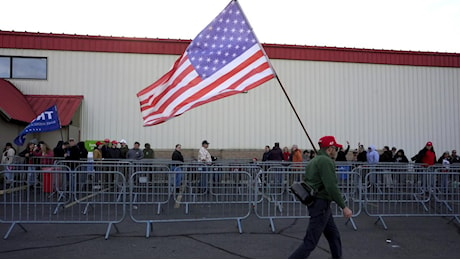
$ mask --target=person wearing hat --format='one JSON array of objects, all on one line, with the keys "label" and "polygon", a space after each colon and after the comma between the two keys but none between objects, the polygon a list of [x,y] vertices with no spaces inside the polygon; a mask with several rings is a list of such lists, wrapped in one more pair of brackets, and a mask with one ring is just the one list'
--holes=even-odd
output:
[{"label": "person wearing hat", "polygon": [[109,138],[105,138],[104,141],[103,145],[101,149],[103,159],[104,158],[112,158],[110,157],[109,148],[111,147],[110,140]]},{"label": "person wearing hat", "polygon": [[212,163],[212,159],[210,154],[208,150],[206,149],[209,147],[209,143],[207,140],[203,140],[205,141],[202,141],[202,146],[199,150],[198,155],[198,161],[203,162],[207,164],[208,164]]},{"label": "person wearing hat", "polygon": [[114,141],[111,141],[111,146],[108,150],[110,157],[110,158],[115,159],[120,159],[121,157],[121,152],[119,148],[117,147],[118,143],[116,140],[112,140]]},{"label": "person wearing hat", "polygon": [[120,143],[120,149],[121,155],[120,153],[120,158],[126,159],[127,158],[127,154],[129,150],[129,148],[127,144],[125,139],[121,139],[119,143]]},{"label": "person wearing hat", "polygon": [[308,211],[310,216],[310,220],[302,244],[291,254],[289,258],[307,258],[316,247],[323,232],[329,244],[332,258],[342,258],[342,250],[340,234],[334,221],[330,205],[333,200],[342,210],[344,217],[348,218],[352,217],[352,211],[346,205],[338,187],[336,172],[336,168],[334,160],[338,150],[342,145],[338,144],[333,136],[323,136],[318,142],[320,149],[315,157],[307,164],[304,179],[304,181],[312,187],[316,192],[316,198],[313,204],[308,206]]},{"label": "person wearing hat", "polygon": [[418,152],[418,154],[411,158],[411,160],[416,162],[417,163],[422,163],[424,167],[428,167],[435,164],[436,160],[436,155],[434,150],[433,145],[431,141],[430,141],[426,143],[425,147]]},{"label": "person wearing hat", "polygon": [[93,159],[96,160],[100,160],[104,157],[102,157],[102,152],[101,150],[104,143],[100,141],[97,141],[93,151]]},{"label": "person wearing hat", "polygon": [[[202,146],[199,150],[198,155],[198,161],[203,163],[207,165],[211,165],[212,163],[212,158],[208,150],[206,149],[209,147],[209,143],[207,140],[203,140],[202,142]],[[208,176],[207,174],[200,174],[200,186],[201,190],[205,192],[206,191]],[[203,171],[207,171],[208,170],[204,167],[203,166]]]}]

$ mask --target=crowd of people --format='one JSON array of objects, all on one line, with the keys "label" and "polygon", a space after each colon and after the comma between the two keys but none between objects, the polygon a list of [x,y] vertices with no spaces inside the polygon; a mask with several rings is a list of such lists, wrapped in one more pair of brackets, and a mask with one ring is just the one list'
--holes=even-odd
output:
[{"label": "crowd of people", "polygon": [[[149,143],[145,143],[143,149],[140,148],[140,143],[135,141],[132,148],[128,147],[126,140],[111,140],[107,138],[102,141],[97,141],[93,151],[88,151],[85,147],[84,142],[77,142],[72,137],[67,141],[59,141],[53,150],[44,142],[31,141],[24,150],[18,153],[10,142],[6,144],[3,150],[1,164],[12,164],[14,156],[19,156],[25,158],[26,162],[32,163],[31,158],[38,158],[42,157],[41,162],[43,164],[52,161],[43,158],[56,157],[68,160],[77,160],[89,158],[96,160],[105,159],[128,159],[132,160],[149,159],[155,159],[155,153]],[[384,146],[380,154],[374,145],[370,145],[366,150],[363,144],[358,143],[358,148],[353,150],[350,155],[350,143],[347,141],[346,147],[339,147],[335,161],[350,161],[361,162],[371,164],[376,164],[380,162],[407,162],[411,161],[428,165],[433,165],[436,163],[447,165],[449,164],[460,163],[460,159],[455,149],[450,152],[446,151],[438,158],[437,157],[432,142],[427,142],[425,146],[414,156],[408,159],[403,149],[398,149],[395,147]],[[307,150],[301,151],[295,143],[290,149],[286,146],[281,150],[279,142],[275,142],[273,148],[266,144],[262,157],[262,161],[281,161],[298,163],[312,160],[316,155],[315,150]],[[216,159],[207,150],[209,142],[204,140],[197,156],[198,161],[207,162],[211,162]],[[177,144],[170,159],[184,162],[184,158],[181,152],[181,145]]]},{"label": "crowd of people", "polygon": [[[358,143],[358,148],[353,150],[351,155],[349,157],[350,144],[347,140],[347,147],[345,148],[341,145],[338,149],[337,155],[334,161],[348,161],[361,162],[371,164],[376,164],[380,162],[410,162],[403,149],[398,149],[395,147],[384,146],[380,154],[375,146],[376,145],[370,145],[366,150],[363,144]],[[296,162],[309,161],[314,158],[316,154],[314,150],[305,150],[301,153],[297,145],[293,145],[290,150],[286,145],[281,151],[279,143],[277,141],[271,149],[269,145],[266,145],[262,157],[262,161],[285,161]],[[410,161],[427,165],[433,165],[436,163],[447,165],[456,163],[460,163],[460,158],[457,154],[457,150],[445,151],[438,159],[433,147],[433,143],[429,141],[425,145],[417,154],[410,158]]]},{"label": "crowd of people", "polygon": [[[307,258],[315,248],[322,234],[325,234],[330,246],[332,258],[342,258],[342,249],[340,234],[335,224],[330,205],[333,200],[342,210],[343,216],[347,218],[352,217],[353,213],[346,204],[337,183],[336,167],[334,161],[352,161],[373,164],[384,162],[410,162],[404,151],[395,147],[384,146],[380,154],[374,145],[369,145],[366,150],[363,144],[358,143],[358,148],[353,150],[350,155],[350,142],[346,142],[346,148],[336,142],[334,136],[324,136],[318,142],[319,150],[306,150],[302,152],[297,145],[292,145],[291,150],[287,147],[281,148],[278,142],[274,143],[273,149],[266,145],[261,161],[269,161],[300,162],[309,161],[305,169],[304,182],[315,191],[314,202],[307,205],[310,219],[304,240],[288,258]],[[17,154],[11,142],[6,144],[3,150],[1,163],[7,168],[4,174],[7,189],[15,177],[8,170],[8,165],[14,163],[14,159],[17,155],[25,159],[26,164],[36,164],[35,159],[40,158],[39,164],[52,164],[57,157],[72,161],[88,158],[96,160],[105,159],[128,159],[137,160],[154,158],[154,151],[147,142],[142,151],[139,142],[135,142],[130,150],[125,140],[115,141],[107,138],[103,141],[97,141],[93,151],[88,151],[83,142],[77,142],[72,137],[67,141],[59,141],[54,149],[49,148],[45,142],[30,142],[24,150]],[[445,165],[460,163],[460,158],[455,150],[444,152],[438,159],[432,143],[430,140],[417,154],[410,158],[410,160],[428,166],[438,163]],[[204,139],[197,155],[197,160],[206,164],[211,164],[216,158],[209,153],[208,148],[210,143]],[[184,162],[184,158],[181,152],[181,145],[177,144],[171,156],[172,161]],[[179,167],[175,167],[173,171],[177,171],[176,190],[178,193],[182,177]],[[200,178],[201,189],[205,188],[208,180],[205,173]],[[28,175],[28,183],[32,188],[35,183],[34,175]]]}]

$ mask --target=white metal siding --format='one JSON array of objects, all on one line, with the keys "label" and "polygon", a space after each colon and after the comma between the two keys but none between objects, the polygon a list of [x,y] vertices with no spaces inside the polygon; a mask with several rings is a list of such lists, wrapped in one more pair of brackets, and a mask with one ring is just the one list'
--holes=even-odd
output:
[{"label": "white metal siding", "polygon": [[[25,94],[85,95],[82,106],[81,139],[126,139],[131,146],[134,141],[148,142],[156,149],[172,149],[176,143],[181,143],[184,148],[199,148],[203,139],[207,139],[215,149],[260,149],[277,141],[283,146],[297,144],[303,149],[311,147],[277,81],[273,80],[245,94],[235,95],[191,110],[178,117],[157,126],[143,127],[136,93],[155,81],[170,69],[177,57],[173,55],[158,55],[57,51],[0,49],[0,55],[37,56],[48,56],[48,80],[10,80]],[[359,141],[365,145],[375,144],[379,149],[386,145],[405,149],[408,158],[423,147],[426,141],[433,141],[438,158],[443,151],[460,148],[459,120],[460,68],[446,68],[327,62],[272,60],[273,65],[314,142],[323,135],[335,135],[339,142],[350,141],[354,149]]]}]

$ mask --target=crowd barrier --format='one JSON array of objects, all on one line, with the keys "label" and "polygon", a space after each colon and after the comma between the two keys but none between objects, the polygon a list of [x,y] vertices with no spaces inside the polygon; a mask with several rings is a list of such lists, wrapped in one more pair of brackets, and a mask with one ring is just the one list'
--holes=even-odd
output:
[{"label": "crowd barrier", "polygon": [[10,227],[4,237],[6,239],[16,225],[26,231],[23,224],[107,224],[106,239],[109,234],[112,226],[122,221],[126,214],[126,182],[124,176],[118,172],[101,171],[97,172],[73,172],[67,166],[59,165],[41,165],[35,167],[28,165],[16,165],[7,171],[14,176],[14,180],[11,184],[4,183],[0,195],[1,202],[0,223],[10,224]]},{"label": "crowd barrier", "polygon": [[130,217],[135,223],[146,223],[146,237],[149,237],[153,223],[167,222],[230,220],[236,220],[240,234],[242,232],[241,221],[250,215],[252,202],[251,179],[249,173],[237,170],[231,171],[220,170],[214,171],[204,168],[198,171],[185,171],[179,168],[174,171],[164,172],[135,172],[130,179]]},{"label": "crowd barrier", "polygon": [[[255,214],[261,219],[269,219],[272,232],[275,232],[275,226],[274,219],[299,218],[309,218],[307,208],[302,204],[298,202],[293,194],[289,192],[290,185],[295,181],[301,181],[304,175],[303,168],[293,167],[273,167],[266,171],[261,172],[256,176],[257,186],[255,196],[256,207],[255,208]],[[360,201],[361,195],[359,176],[354,172],[337,171],[338,185],[344,198],[345,202],[353,212],[353,216],[347,222],[351,222],[355,231],[357,228],[353,218],[359,215],[361,211],[361,205]],[[342,216],[342,210],[333,202],[331,206],[334,217]]]},{"label": "crowd barrier", "polygon": [[407,217],[414,216],[436,216],[451,217],[460,222],[459,216],[460,214],[460,174],[459,169],[437,169],[433,172],[395,171],[387,171],[371,172],[366,175],[366,180],[368,184],[364,197],[365,210],[368,215],[378,217],[377,222],[381,222],[385,229],[388,228],[383,218],[388,217],[403,216]]},{"label": "crowd barrier", "polygon": [[[146,225],[146,237],[150,236],[154,223],[171,222],[228,220],[236,221],[239,233],[243,232],[242,221],[254,213],[260,220],[269,220],[271,229],[275,233],[275,221],[279,219],[308,218],[308,210],[288,191],[292,182],[302,180],[306,163],[292,164],[281,162],[261,163],[235,161],[215,162],[211,165],[195,162],[184,163],[166,160],[114,161],[107,160],[95,161],[53,160],[54,164],[20,164],[0,165],[0,175],[14,179],[12,183],[3,182],[0,192],[0,223],[11,225],[4,237],[6,239],[16,225],[25,230],[23,224],[43,223],[52,224],[78,223],[107,225],[105,239],[109,237],[111,228],[128,217],[134,222]],[[439,165],[428,167],[416,164],[381,164],[373,165],[337,162],[336,172],[339,187],[346,203],[354,213],[348,221],[357,230],[355,220],[363,211],[368,215],[375,218],[387,229],[384,218],[399,216],[429,216],[450,217],[460,223],[460,166],[443,167]],[[334,217],[342,217],[341,209],[333,202],[331,206]]]}]

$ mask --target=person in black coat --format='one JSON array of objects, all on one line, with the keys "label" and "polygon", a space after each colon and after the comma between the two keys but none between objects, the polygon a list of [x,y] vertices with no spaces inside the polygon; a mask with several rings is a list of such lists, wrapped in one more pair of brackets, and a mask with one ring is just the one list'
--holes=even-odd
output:
[{"label": "person in black coat", "polygon": [[451,158],[451,156],[450,156],[448,151],[445,151],[437,161],[437,163],[442,164],[446,163],[443,161],[446,160],[448,164],[450,164]]},{"label": "person in black coat", "polygon": [[268,156],[268,160],[271,161],[282,161],[283,159],[283,153],[280,147],[278,142],[277,141],[274,145],[273,149],[270,152]]},{"label": "person in black coat", "polygon": [[383,151],[379,158],[379,162],[393,162],[393,155],[391,151],[390,150],[389,146],[384,146]]},{"label": "person in black coat", "polygon": [[262,157],[262,161],[268,161],[268,157],[270,153],[270,146],[268,145],[266,145],[264,149],[264,152]]},{"label": "person in black coat", "polygon": [[399,149],[396,153],[394,157],[394,161],[396,162],[407,163],[409,162],[408,159],[405,154],[403,149]]},{"label": "person in black coat", "polygon": [[75,141],[73,138],[70,138],[68,144],[66,141],[67,147],[67,148],[65,151],[65,159],[68,160],[72,160],[79,161],[80,159],[80,150]]},{"label": "person in black coat", "polygon": [[451,164],[456,163],[460,163],[460,158],[457,154],[457,151],[456,150],[452,150],[451,155],[451,160],[450,162]]},{"label": "person in black coat", "polygon": [[79,158],[82,159],[86,159],[88,155],[88,151],[85,146],[84,143],[85,142],[79,142],[78,141],[77,146],[79,149]]},{"label": "person in black coat", "polygon": [[365,150],[363,145],[359,144],[358,145],[358,150],[357,161],[360,162],[367,162],[367,151]]},{"label": "person in black coat", "polygon": [[57,144],[55,148],[53,149],[53,153],[54,157],[64,157],[65,152],[63,147],[64,143],[61,139]]},{"label": "person in black coat", "polygon": [[340,150],[337,152],[336,161],[347,161],[346,156],[348,153],[350,148],[349,141],[347,141],[347,147],[345,151],[344,152],[343,147],[338,149]]},{"label": "person in black coat", "polygon": [[111,159],[120,159],[122,158],[122,154],[120,148],[118,148],[118,142],[115,140],[114,139],[111,143],[111,147],[108,150],[108,154]]},{"label": "person in black coat", "polygon": [[180,144],[176,144],[175,149],[172,154],[172,158],[171,156],[172,161],[175,161],[182,162],[182,163],[172,164],[171,167],[175,172],[177,172],[175,176],[175,182],[176,192],[180,192],[180,188],[178,187],[182,187],[182,192],[184,191],[185,187],[184,185],[181,185],[181,183],[183,176],[181,172],[182,172],[182,169],[179,167],[184,161],[184,158],[181,152],[181,146]]},{"label": "person in black coat", "polygon": [[179,144],[178,143],[175,147],[175,149],[173,153],[172,154],[172,160],[175,161],[179,161],[184,162],[184,158],[181,152],[181,145]]}]

